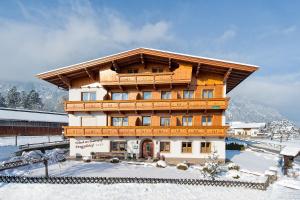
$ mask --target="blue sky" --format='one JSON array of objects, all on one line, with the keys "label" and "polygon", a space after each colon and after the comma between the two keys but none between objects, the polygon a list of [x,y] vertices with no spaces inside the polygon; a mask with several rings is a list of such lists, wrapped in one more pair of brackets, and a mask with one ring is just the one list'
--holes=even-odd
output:
[{"label": "blue sky", "polygon": [[235,98],[241,96],[277,109],[286,116],[300,124],[300,106],[299,102],[300,96],[300,36],[300,1],[282,1],[270,0],[261,1],[257,0],[247,1],[230,0],[224,1],[174,1],[80,1],[18,1],[2,0],[0,4],[0,67],[5,69],[0,75],[2,80],[16,80],[33,81],[35,74],[64,65],[70,64],[133,48],[142,46],[179,52],[249,63],[261,66],[260,70],[234,90],[231,95]]}]

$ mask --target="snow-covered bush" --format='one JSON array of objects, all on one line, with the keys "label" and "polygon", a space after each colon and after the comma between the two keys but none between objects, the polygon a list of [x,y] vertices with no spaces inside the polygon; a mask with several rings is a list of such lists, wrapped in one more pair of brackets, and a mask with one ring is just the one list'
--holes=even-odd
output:
[{"label": "snow-covered bush", "polygon": [[220,167],[218,161],[218,156],[217,151],[215,151],[207,158],[209,159],[205,162],[204,166],[201,171],[204,177],[208,177],[212,179],[212,180],[216,180],[215,179],[220,171]]},{"label": "snow-covered bush", "polygon": [[44,154],[39,150],[33,150],[35,151],[23,152],[22,155],[23,159],[30,162],[35,161],[42,159]]},{"label": "snow-covered bush", "polygon": [[81,159],[85,162],[91,162],[91,157],[89,156],[85,156]]},{"label": "snow-covered bush", "polygon": [[66,160],[65,155],[66,151],[63,149],[55,148],[57,149],[54,149],[46,153],[48,154],[45,155],[50,161],[55,162],[62,162]]},{"label": "snow-covered bush", "polygon": [[115,158],[110,159],[110,163],[119,163],[120,162],[119,158],[113,157]]},{"label": "snow-covered bush", "polygon": [[230,177],[234,178],[235,179],[239,179],[240,177],[240,175],[238,171],[237,170],[233,170],[229,172]]},{"label": "snow-covered bush", "polygon": [[187,170],[188,169],[188,165],[185,163],[179,163],[178,165],[177,163],[177,167],[176,165],[177,169],[182,170]]},{"label": "snow-covered bush", "polygon": [[239,171],[240,167],[240,166],[235,163],[229,163],[228,165],[228,169],[231,170],[235,170]]},{"label": "snow-covered bush", "polygon": [[167,163],[165,161],[161,160],[159,160],[156,164],[157,167],[163,168],[167,167]]}]

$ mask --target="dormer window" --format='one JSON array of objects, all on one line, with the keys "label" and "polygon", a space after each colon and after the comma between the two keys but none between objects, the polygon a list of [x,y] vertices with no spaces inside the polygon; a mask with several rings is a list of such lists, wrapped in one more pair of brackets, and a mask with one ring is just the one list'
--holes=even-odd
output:
[{"label": "dormer window", "polygon": [[96,92],[82,92],[81,95],[81,100],[84,101],[95,101],[96,99]]},{"label": "dormer window", "polygon": [[162,73],[163,71],[163,69],[161,68],[152,68],[152,73]]}]

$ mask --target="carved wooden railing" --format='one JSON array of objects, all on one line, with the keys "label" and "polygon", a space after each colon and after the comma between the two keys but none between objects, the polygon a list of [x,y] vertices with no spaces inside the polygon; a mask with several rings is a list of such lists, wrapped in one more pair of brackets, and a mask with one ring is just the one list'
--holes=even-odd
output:
[{"label": "carved wooden railing", "polygon": [[135,137],[142,136],[152,137],[157,136],[174,136],[181,137],[179,136],[186,137],[192,136],[215,137],[225,137],[227,132],[228,126],[171,126],[167,127],[157,126],[65,126],[64,129],[64,134],[66,137],[85,136],[100,136],[104,137],[109,136],[137,136]]},{"label": "carved wooden railing", "polygon": [[223,109],[227,109],[228,105],[228,98],[214,98],[210,99],[181,99],[147,100],[114,100],[92,101],[66,101],[64,107],[66,112],[83,111],[118,111],[141,110],[194,110]]},{"label": "carved wooden railing", "polygon": [[101,85],[105,86],[112,85],[147,85],[152,84],[150,85],[161,84],[169,84],[190,83],[191,81],[191,75],[187,74],[180,74],[180,75],[173,72],[153,73],[147,72],[149,73],[128,74],[111,74],[111,76],[102,77],[102,79],[100,76],[100,81]]}]

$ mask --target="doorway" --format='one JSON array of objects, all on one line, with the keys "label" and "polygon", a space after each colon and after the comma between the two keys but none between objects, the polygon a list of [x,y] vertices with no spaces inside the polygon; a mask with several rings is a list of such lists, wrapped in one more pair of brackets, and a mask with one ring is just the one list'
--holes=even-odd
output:
[{"label": "doorway", "polygon": [[153,158],[154,146],[154,145],[153,141],[149,139],[145,139],[142,143],[141,147],[142,149],[142,158],[149,158],[149,157]]}]

